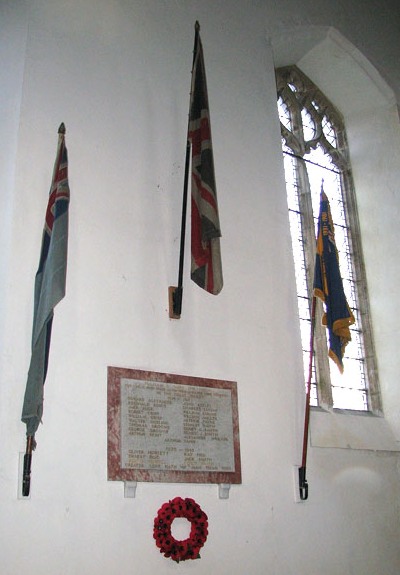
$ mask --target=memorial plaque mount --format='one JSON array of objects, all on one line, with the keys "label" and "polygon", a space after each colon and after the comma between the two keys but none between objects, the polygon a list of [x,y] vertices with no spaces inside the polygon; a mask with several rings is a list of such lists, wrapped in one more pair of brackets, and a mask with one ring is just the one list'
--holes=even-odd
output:
[{"label": "memorial plaque mount", "polygon": [[126,483],[144,482],[241,484],[241,474],[237,388],[236,382],[115,367],[108,367],[108,402],[107,413],[108,435],[108,479],[122,481]]}]

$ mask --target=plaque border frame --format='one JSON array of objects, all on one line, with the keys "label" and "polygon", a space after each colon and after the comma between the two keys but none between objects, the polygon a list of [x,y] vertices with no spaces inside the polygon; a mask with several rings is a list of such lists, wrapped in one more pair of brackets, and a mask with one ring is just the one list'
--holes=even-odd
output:
[{"label": "plaque border frame", "polygon": [[[241,470],[237,383],[232,381],[197,377],[127,368],[107,366],[107,470],[108,480],[130,482],[194,483],[215,484],[242,484]],[[211,387],[215,389],[227,389],[231,390],[232,408],[233,441],[234,459],[234,472],[216,471],[166,470],[121,468],[121,379],[127,379],[189,385],[199,387]]]}]

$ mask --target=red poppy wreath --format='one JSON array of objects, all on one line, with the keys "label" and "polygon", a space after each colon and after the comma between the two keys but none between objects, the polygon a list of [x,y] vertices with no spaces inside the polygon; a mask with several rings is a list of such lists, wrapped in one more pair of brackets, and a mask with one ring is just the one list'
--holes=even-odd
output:
[{"label": "red poppy wreath", "polygon": [[[196,559],[200,558],[199,551],[206,541],[208,532],[208,517],[193,499],[176,497],[168,502],[163,504],[154,520],[154,525],[153,536],[160,551],[166,557],[178,562],[190,559]],[[171,529],[172,522],[179,517],[185,517],[191,524],[190,536],[184,540],[177,540],[172,536]]]}]

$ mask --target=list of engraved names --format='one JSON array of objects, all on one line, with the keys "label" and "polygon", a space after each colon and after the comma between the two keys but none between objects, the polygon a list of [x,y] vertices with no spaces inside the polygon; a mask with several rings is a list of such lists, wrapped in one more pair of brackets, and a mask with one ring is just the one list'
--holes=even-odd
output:
[{"label": "list of engraved names", "polygon": [[127,379],[121,379],[121,467],[127,469],[167,470],[172,471],[231,472],[235,470],[234,455],[232,407],[231,389]]}]

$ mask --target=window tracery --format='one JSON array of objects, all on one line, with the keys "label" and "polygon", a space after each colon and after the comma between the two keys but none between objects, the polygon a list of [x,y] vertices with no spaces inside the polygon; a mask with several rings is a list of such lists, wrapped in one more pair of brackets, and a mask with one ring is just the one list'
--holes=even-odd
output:
[{"label": "window tracery", "polygon": [[315,357],[312,382],[311,404],[337,408],[380,412],[380,396],[370,319],[367,289],[356,203],[344,122],[340,113],[318,88],[295,65],[276,70],[279,111],[290,223],[296,278],[300,327],[306,378],[308,373],[311,305],[313,277],[315,261],[315,242],[321,182],[330,201],[342,276],[347,300],[357,320],[351,331],[353,341],[346,347],[344,376],[338,373],[337,367],[328,361],[325,329],[320,324],[322,309],[320,305],[317,315],[315,338]]}]

